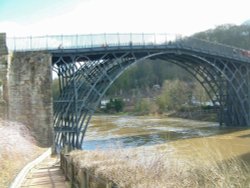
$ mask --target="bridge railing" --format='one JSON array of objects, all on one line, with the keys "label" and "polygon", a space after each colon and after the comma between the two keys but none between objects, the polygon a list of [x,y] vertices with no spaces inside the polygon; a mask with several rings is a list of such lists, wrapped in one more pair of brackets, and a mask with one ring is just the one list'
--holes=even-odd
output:
[{"label": "bridge railing", "polygon": [[77,35],[53,35],[30,37],[19,37],[7,38],[7,45],[9,50],[14,51],[27,51],[50,50],[63,49],[86,48],[103,47],[112,46],[120,46],[139,45],[162,44],[179,39],[180,35],[173,34],[159,33],[151,33],[147,34],[143,33],[123,33],[107,34],[102,34]]},{"label": "bridge railing", "polygon": [[208,41],[192,37],[188,37],[190,38],[185,38],[179,41],[180,46],[183,48],[195,50],[201,52],[207,53],[212,55],[223,56],[228,58],[244,60],[245,61],[250,62],[250,51],[245,50],[240,48],[235,47],[219,43],[213,42]]},{"label": "bridge railing", "polygon": [[183,38],[179,35],[175,34],[157,33],[118,33],[108,34],[104,33],[102,34],[76,35],[53,35],[30,37],[19,37],[7,38],[7,46],[10,51],[30,51],[68,49],[92,48],[101,47],[112,47],[135,46],[158,45],[165,45],[170,43],[168,42],[173,42],[170,44],[176,45],[183,48],[190,49],[198,51],[202,51],[206,53],[232,58],[240,59],[245,61],[250,62],[250,51],[229,46],[222,44],[207,41],[191,37]]},{"label": "bridge railing", "polygon": [[218,54],[223,54],[228,56],[233,55],[233,48],[230,46],[223,45],[218,43],[208,42],[210,41],[205,41],[200,39],[194,38],[191,37],[186,40],[183,40],[182,42],[182,46],[187,47],[185,48],[197,49],[201,51],[212,53],[215,55]]}]

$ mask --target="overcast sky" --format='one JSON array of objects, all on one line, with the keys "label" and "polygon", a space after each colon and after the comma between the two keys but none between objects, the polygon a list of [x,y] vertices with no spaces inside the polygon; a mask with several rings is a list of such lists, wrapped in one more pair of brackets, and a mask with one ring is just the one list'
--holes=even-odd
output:
[{"label": "overcast sky", "polygon": [[8,36],[23,36],[36,35],[59,34],[77,34],[100,33],[135,32],[142,33],[148,32],[176,33],[184,35],[189,35],[201,31],[213,28],[218,25],[229,23],[240,24],[250,18],[250,0],[156,0],[0,0],[0,32],[6,32]]}]

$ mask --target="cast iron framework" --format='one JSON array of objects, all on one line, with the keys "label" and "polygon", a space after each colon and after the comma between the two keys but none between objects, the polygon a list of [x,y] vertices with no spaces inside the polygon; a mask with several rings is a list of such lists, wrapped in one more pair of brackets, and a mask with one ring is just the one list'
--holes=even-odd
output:
[{"label": "cast iron framework", "polygon": [[53,58],[53,68],[58,74],[60,89],[60,96],[54,103],[54,120],[55,140],[57,145],[61,147],[68,145],[73,148],[81,148],[86,131],[90,120],[105,93],[115,80],[131,65],[147,59],[156,60],[158,59],[173,63],[183,68],[193,75],[201,84],[205,89],[214,105],[219,105],[219,123],[228,126],[250,126],[250,102],[249,98],[250,94],[250,60],[248,51],[219,44],[212,43],[194,38],[186,38],[173,41],[164,42],[160,44],[150,43],[143,43],[137,44],[131,41],[124,45],[110,46],[106,43],[101,46],[77,49],[60,49],[52,50]]}]

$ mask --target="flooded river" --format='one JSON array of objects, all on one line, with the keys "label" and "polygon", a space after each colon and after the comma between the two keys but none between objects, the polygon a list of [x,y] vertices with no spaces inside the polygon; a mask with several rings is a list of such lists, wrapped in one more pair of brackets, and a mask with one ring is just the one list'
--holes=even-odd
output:
[{"label": "flooded river", "polygon": [[228,132],[228,130],[224,129],[220,129],[217,123],[211,123],[191,121],[180,119],[149,117],[125,116],[95,116],[92,120],[87,132],[85,141],[83,145],[84,149],[91,149],[100,148],[104,149],[108,147],[117,145],[120,147],[135,147],[149,145],[160,144],[175,140],[205,136],[213,135]]},{"label": "flooded river", "polygon": [[206,153],[212,153],[219,152],[220,156],[218,160],[225,160],[233,156],[241,158],[250,164],[250,129],[221,127],[217,123],[211,122],[204,122],[189,120],[174,118],[150,117],[124,116],[94,116],[87,131],[84,144],[83,145],[83,149],[89,150],[98,149],[106,149],[111,147],[128,148],[133,148],[141,146],[147,146],[161,148],[167,145],[175,150],[178,155],[192,157],[192,155],[196,156],[198,152],[199,155],[204,157],[209,155]]}]

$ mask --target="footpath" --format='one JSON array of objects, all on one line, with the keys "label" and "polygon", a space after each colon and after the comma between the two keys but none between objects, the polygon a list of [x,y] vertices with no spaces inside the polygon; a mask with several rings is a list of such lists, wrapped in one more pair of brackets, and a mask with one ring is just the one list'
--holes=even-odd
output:
[{"label": "footpath", "polygon": [[61,169],[60,168],[60,159],[55,156],[51,157],[51,149],[48,149],[48,150],[36,159],[25,166],[12,183],[10,187],[11,188],[68,188],[67,184],[68,184],[65,179],[65,177]]},{"label": "footpath", "polygon": [[29,172],[25,177],[20,187],[23,188],[67,188],[67,184],[65,180],[65,178],[60,167],[59,159],[55,157],[48,157],[29,171]]}]

